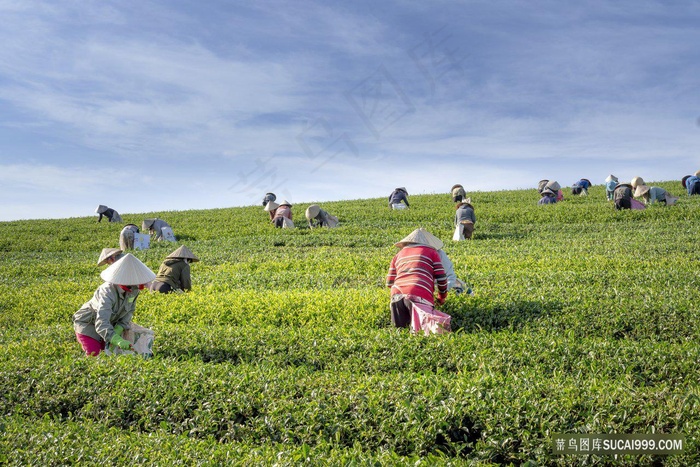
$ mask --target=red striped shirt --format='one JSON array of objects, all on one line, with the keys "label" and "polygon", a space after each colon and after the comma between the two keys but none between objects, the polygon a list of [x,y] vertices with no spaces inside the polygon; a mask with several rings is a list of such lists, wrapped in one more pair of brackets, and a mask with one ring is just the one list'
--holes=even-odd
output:
[{"label": "red striped shirt", "polygon": [[387,286],[391,288],[391,294],[416,295],[434,304],[434,287],[436,282],[440,293],[447,293],[447,277],[438,252],[431,247],[419,245],[411,247],[405,247],[398,252],[392,260],[387,277]]}]

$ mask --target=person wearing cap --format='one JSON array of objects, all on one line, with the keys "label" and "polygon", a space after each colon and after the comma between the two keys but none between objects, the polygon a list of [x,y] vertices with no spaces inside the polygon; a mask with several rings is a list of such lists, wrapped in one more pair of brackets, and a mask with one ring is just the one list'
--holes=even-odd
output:
[{"label": "person wearing cap", "polygon": [[113,248],[103,248],[98,259],[97,266],[110,265],[123,257],[123,252],[121,249]]},{"label": "person wearing cap", "polygon": [[618,184],[618,178],[611,174],[605,179],[605,185],[607,200],[609,201],[613,201],[613,192],[615,188]]},{"label": "person wearing cap", "polygon": [[562,201],[564,197],[561,188],[560,184],[556,181],[548,181],[544,189],[548,189],[554,193],[556,197],[556,202]]},{"label": "person wearing cap", "polygon": [[394,190],[389,196],[389,202],[388,204],[390,209],[398,210],[402,209],[409,208],[408,193],[405,187],[399,187]]},{"label": "person wearing cap", "polygon": [[657,202],[669,206],[673,205],[677,202],[678,198],[671,195],[665,190],[659,187],[650,187],[646,185],[638,185],[635,190],[634,196],[638,198],[641,197],[643,200],[645,205],[653,204]]},{"label": "person wearing cap", "polygon": [[631,185],[633,189],[635,189],[640,185],[645,185],[645,181],[640,176],[636,176],[631,180],[630,185]]},{"label": "person wearing cap", "polygon": [[87,356],[95,356],[105,349],[106,344],[109,343],[125,350],[131,348],[131,343],[122,337],[123,331],[131,328],[131,324],[137,298],[144,285],[155,278],[155,274],[132,254],[127,254],[104,270],[100,275],[105,282],[98,287],[92,298],[81,307],[73,316],[73,324],[76,337]]},{"label": "person wearing cap", "polygon": [[438,291],[438,303],[443,304],[446,298],[448,289],[447,275],[437,250],[431,244],[431,239],[428,232],[424,228],[419,228],[394,245],[400,249],[391,261],[385,284],[391,289],[391,296],[390,307],[392,324],[396,327],[409,327],[411,323],[412,308],[413,302],[434,307],[435,300],[434,296],[436,284]]},{"label": "person wearing cap", "polygon": [[162,229],[168,227],[166,228],[171,228],[169,224],[165,221],[156,217],[151,219],[145,219],[142,224],[142,230],[148,230],[149,234],[153,237],[153,240],[158,241],[165,239]]},{"label": "person wearing cap", "polygon": [[191,284],[190,263],[200,261],[187,247],[183,245],[167,256],[161,265],[157,274],[150,286],[150,290],[162,293],[168,293],[174,291],[191,291]]},{"label": "person wearing cap", "polygon": [[451,189],[451,194],[454,202],[456,203],[462,201],[466,196],[466,192],[464,188],[461,184],[455,184]]},{"label": "person wearing cap", "polygon": [[122,222],[122,219],[118,212],[113,209],[107,207],[103,205],[98,205],[95,212],[99,214],[99,217],[97,222],[101,222],[103,216],[107,218],[109,222],[119,223]]},{"label": "person wearing cap", "polygon": [[700,194],[700,171],[698,171],[693,175],[685,175],[681,181],[683,188],[685,188],[689,196],[696,195]]},{"label": "person wearing cap", "polygon": [[548,188],[544,188],[540,193],[541,197],[538,201],[537,205],[544,205],[553,204],[557,202],[557,196],[555,192]]},{"label": "person wearing cap", "polygon": [[632,205],[633,188],[631,184],[622,183],[617,185],[613,192],[613,199],[615,206],[616,210],[631,209]]},{"label": "person wearing cap", "polygon": [[262,201],[262,206],[264,207],[271,201],[275,201],[276,199],[276,195],[273,193],[270,192],[266,193]]},{"label": "person wearing cap", "polygon": [[461,225],[462,227],[462,232],[464,239],[471,239],[473,233],[476,220],[474,208],[471,203],[471,198],[465,200],[457,203],[455,207],[456,210],[454,220],[455,229],[456,228]]},{"label": "person wearing cap", "polygon": [[125,251],[130,249],[134,249],[135,234],[140,232],[138,226],[134,224],[127,224],[121,231],[119,241],[121,249]]},{"label": "person wearing cap", "polygon": [[[292,221],[292,205],[288,201],[284,200],[273,210],[275,211],[270,211],[271,221],[275,226],[277,228],[282,228],[287,221],[284,220]],[[273,204],[277,204],[271,201],[268,205]]]},{"label": "person wearing cap", "polygon": [[583,196],[588,194],[588,190],[593,184],[587,179],[580,179],[572,185],[572,195],[578,195]]},{"label": "person wearing cap", "polygon": [[338,225],[338,218],[331,215],[317,205],[314,204],[309,206],[306,210],[305,215],[308,221],[310,228],[319,227],[324,227],[333,228]]}]

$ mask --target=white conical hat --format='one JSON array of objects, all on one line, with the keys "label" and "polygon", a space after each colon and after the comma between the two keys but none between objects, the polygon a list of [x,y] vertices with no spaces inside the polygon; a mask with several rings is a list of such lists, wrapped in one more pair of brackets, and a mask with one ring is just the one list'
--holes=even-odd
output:
[{"label": "white conical hat", "polygon": [[310,205],[306,210],[305,215],[308,220],[315,218],[320,212],[320,206],[313,204],[315,205]]},{"label": "white conical hat", "polygon": [[700,170],[699,170],[694,173],[694,174],[696,177],[700,177]]},{"label": "white conical hat", "polygon": [[561,188],[560,184],[556,181],[550,181],[546,184],[545,188],[549,188],[551,190],[555,192],[559,191]]},{"label": "white conical hat", "polygon": [[144,264],[129,252],[120,259],[104,270],[100,275],[104,281],[119,285],[129,286],[145,284],[155,279],[156,275]]},{"label": "white conical hat", "polygon": [[399,242],[395,243],[395,246],[402,248],[410,244],[419,244],[429,246],[436,249],[441,249],[444,245],[442,241],[423,228],[418,228],[412,232],[406,237]]},{"label": "white conical hat", "polygon": [[198,262],[199,260],[186,246],[182,245],[177,249],[165,258],[174,258],[189,259],[193,262]]},{"label": "white conical hat", "polygon": [[269,212],[274,210],[278,208],[280,205],[273,201],[269,201],[264,208],[264,211],[268,211]]},{"label": "white conical hat", "polygon": [[618,182],[618,178],[612,174],[610,174],[605,180],[605,182],[608,182],[613,181]]},{"label": "white conical hat", "polygon": [[642,196],[648,192],[650,188],[646,185],[637,185],[634,194],[635,197],[638,197]]},{"label": "white conical hat", "polygon": [[142,223],[142,228],[143,230],[147,230],[151,228],[151,227],[157,219],[158,218],[146,218]]},{"label": "white conical hat", "polygon": [[121,249],[113,248],[103,248],[99,257],[97,265],[101,266],[106,263],[106,260],[112,256],[119,254],[123,252]]},{"label": "white conical hat", "polygon": [[101,214],[99,213],[103,213],[109,208],[106,206],[102,205],[98,205],[98,206],[95,211],[96,213]]},{"label": "white conical hat", "polygon": [[290,206],[291,208],[292,204],[285,199],[285,200],[282,201],[279,205],[280,206],[284,206],[282,205]]},{"label": "white conical hat", "polygon": [[644,185],[645,183],[642,177],[637,176],[632,179],[630,184],[631,184],[633,188],[635,188],[639,185]]}]

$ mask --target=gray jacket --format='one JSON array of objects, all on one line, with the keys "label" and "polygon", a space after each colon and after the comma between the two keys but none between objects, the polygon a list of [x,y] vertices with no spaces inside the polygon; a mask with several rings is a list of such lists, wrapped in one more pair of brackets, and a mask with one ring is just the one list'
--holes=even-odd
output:
[{"label": "gray jacket", "polygon": [[119,324],[125,329],[130,329],[136,301],[140,291],[136,289],[130,292],[126,292],[118,285],[104,282],[95,292],[92,298],[81,307],[73,316],[73,321],[75,332],[92,338],[99,341],[110,342],[114,333],[114,326]]},{"label": "gray jacket", "polygon": [[455,221],[454,219],[455,226],[459,224],[463,221],[470,221],[475,224],[476,220],[475,213],[473,207],[467,204],[463,204],[457,210],[455,214]]}]

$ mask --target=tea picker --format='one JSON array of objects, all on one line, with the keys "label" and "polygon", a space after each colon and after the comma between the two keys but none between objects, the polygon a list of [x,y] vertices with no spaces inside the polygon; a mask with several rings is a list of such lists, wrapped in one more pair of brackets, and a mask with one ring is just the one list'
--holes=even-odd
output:
[{"label": "tea picker", "polygon": [[455,206],[456,210],[454,218],[455,232],[454,230],[453,240],[458,241],[466,239],[470,240],[473,233],[476,220],[475,213],[473,206],[471,203],[471,198],[467,198],[466,200],[460,202]]},{"label": "tea picker", "polygon": [[424,229],[420,227],[394,245],[400,249],[391,261],[385,284],[391,291],[390,309],[392,324],[396,327],[410,327],[414,331],[423,330],[427,333],[434,332],[438,333],[449,331],[451,316],[434,309],[435,300],[434,295],[436,285],[438,292],[438,303],[443,304],[447,296],[448,288],[448,278],[436,246],[441,245],[442,242]]},{"label": "tea picker", "polygon": [[151,218],[149,219],[145,219],[142,224],[142,230],[147,230],[152,236],[155,241],[159,241],[164,240],[173,242],[177,241],[170,225],[162,219],[156,218]]},{"label": "tea picker", "polygon": [[99,214],[99,217],[97,222],[101,222],[103,216],[107,218],[109,222],[119,223],[122,222],[122,219],[118,212],[104,205],[98,205],[95,212]]},{"label": "tea picker", "polygon": [[123,252],[121,249],[113,248],[103,248],[98,259],[97,266],[101,266],[106,264],[110,265],[123,257]]},{"label": "tea picker", "polygon": [[166,257],[159,269],[157,276],[150,286],[150,290],[162,293],[190,291],[192,287],[191,282],[190,263],[197,262],[200,260],[186,246],[182,245]]},{"label": "tea picker", "polygon": [[131,254],[127,254],[104,270],[100,275],[104,282],[94,293],[93,297],[80,308],[73,316],[73,324],[76,337],[86,355],[94,356],[105,350],[107,343],[124,350],[132,349],[132,343],[123,337],[123,333],[131,328],[134,311],[137,297],[146,284],[156,277],[154,273],[138,259]]},{"label": "tea picker", "polygon": [[317,205],[315,204],[308,207],[305,212],[305,216],[308,221],[310,228],[319,227],[324,227],[333,228],[338,225],[338,218],[335,216],[329,214],[329,213],[322,209]]},{"label": "tea picker", "polygon": [[405,187],[394,188],[396,189],[389,195],[388,202],[389,208],[395,210],[399,210],[409,208],[408,193]]}]

